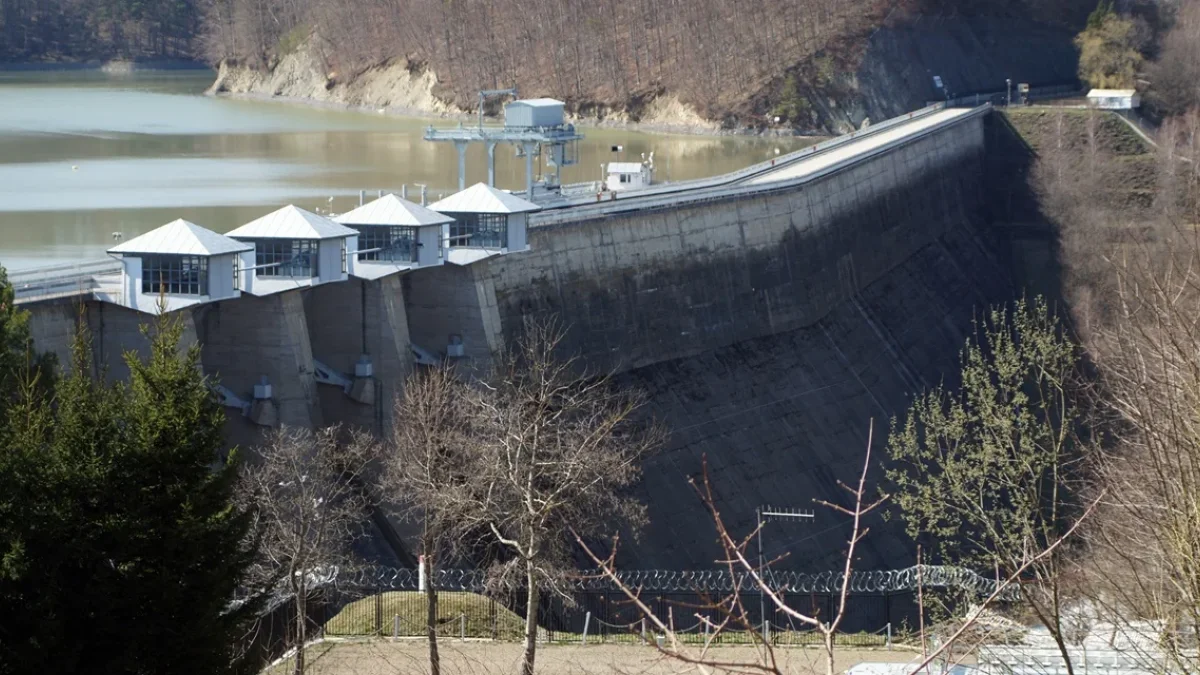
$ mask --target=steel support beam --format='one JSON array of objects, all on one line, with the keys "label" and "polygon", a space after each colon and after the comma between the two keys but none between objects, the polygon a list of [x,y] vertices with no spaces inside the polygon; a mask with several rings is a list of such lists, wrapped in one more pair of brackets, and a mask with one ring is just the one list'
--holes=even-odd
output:
[{"label": "steel support beam", "polygon": [[492,187],[495,187],[495,153],[496,143],[492,142],[487,142],[487,164],[488,162],[487,184]]},{"label": "steel support beam", "polygon": [[458,169],[458,190],[461,191],[465,189],[466,175],[466,165],[465,167],[467,145],[467,141],[455,141],[455,146],[457,151]]},{"label": "steel support beam", "polygon": [[526,175],[527,199],[532,201],[533,197],[534,184],[533,165],[533,156],[536,144],[532,142],[523,142],[523,148],[525,157],[526,169]]}]

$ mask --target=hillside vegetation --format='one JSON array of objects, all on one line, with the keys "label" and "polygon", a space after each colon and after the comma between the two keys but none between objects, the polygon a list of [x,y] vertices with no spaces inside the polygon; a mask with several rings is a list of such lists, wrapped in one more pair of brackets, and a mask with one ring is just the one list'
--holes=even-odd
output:
[{"label": "hillside vegetation", "polygon": [[0,0],[0,61],[41,62],[92,60],[122,58],[131,59],[192,58],[193,38],[200,29],[200,12],[195,0]]},{"label": "hillside vegetation", "polygon": [[[637,115],[650,101],[668,94],[708,119],[722,121],[752,113],[799,120],[811,117],[805,89],[795,82],[830,86],[842,74],[855,72],[869,39],[881,28],[939,17],[991,16],[1079,24],[1094,4],[1091,0],[982,0],[965,4],[911,0],[765,0],[750,4],[733,0],[641,0],[634,2],[563,0],[506,0],[495,2],[444,0],[205,0],[202,49],[207,58],[260,70],[272,69],[300,48],[314,52],[322,63],[328,89],[380,64],[400,61],[413,73],[436,73],[435,95],[449,104],[471,110],[479,88],[518,86],[524,95],[553,95],[567,100],[578,113],[601,116],[618,109]],[[988,45],[975,45],[976,56],[987,59]]]}]

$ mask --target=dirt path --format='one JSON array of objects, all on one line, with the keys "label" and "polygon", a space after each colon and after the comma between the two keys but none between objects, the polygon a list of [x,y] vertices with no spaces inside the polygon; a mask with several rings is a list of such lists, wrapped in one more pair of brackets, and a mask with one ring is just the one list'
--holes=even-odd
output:
[{"label": "dirt path", "polygon": [[[397,641],[370,640],[365,641],[329,642],[309,648],[308,672],[313,675],[379,675],[428,673],[427,648],[424,642],[411,640]],[[665,658],[650,647],[613,645],[578,646],[547,645],[538,647],[537,672],[556,675],[594,675],[616,673],[627,675],[663,675],[688,672],[688,665]],[[441,646],[443,675],[506,675],[517,672],[522,645],[509,643],[442,641]],[[823,653],[820,649],[791,648],[777,650],[776,655],[781,671],[799,675],[824,674]],[[839,653],[836,665],[839,673],[862,661],[893,662],[910,662],[915,655],[904,651],[864,650],[848,649]],[[710,653],[723,661],[746,661],[754,658],[753,649],[746,647],[720,647]],[[271,673],[291,673],[286,664],[280,664]]]}]

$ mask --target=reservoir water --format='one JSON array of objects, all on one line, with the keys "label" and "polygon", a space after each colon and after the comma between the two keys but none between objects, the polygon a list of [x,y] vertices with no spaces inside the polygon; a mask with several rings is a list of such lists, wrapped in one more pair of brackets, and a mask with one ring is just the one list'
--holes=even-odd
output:
[{"label": "reservoir water", "polygon": [[[322,212],[342,212],[356,205],[360,189],[397,191],[407,183],[415,200],[415,184],[428,184],[431,200],[454,189],[458,175],[454,146],[421,140],[425,126],[454,126],[456,121],[415,119],[270,102],[204,97],[202,93],[214,76],[208,71],[145,72],[115,76],[93,71],[43,72],[0,72],[0,264],[10,269],[101,258],[118,231],[126,240],[181,216],[222,233],[287,203]],[[808,140],[657,135],[621,130],[584,128],[578,165],[563,169],[563,182],[598,180],[605,161],[636,161],[653,150],[659,180],[682,180],[724,173],[802,147]],[[508,146],[497,147],[497,183],[504,188],[523,188],[524,164]],[[468,184],[487,179],[482,146],[474,146],[468,153]]]}]

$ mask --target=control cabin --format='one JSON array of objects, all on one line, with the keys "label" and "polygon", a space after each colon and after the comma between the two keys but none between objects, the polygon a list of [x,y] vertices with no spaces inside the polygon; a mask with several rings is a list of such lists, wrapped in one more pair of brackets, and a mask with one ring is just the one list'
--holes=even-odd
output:
[{"label": "control cabin", "polygon": [[348,254],[357,248],[358,231],[291,204],[231,231],[225,236],[254,246],[254,258],[244,277],[243,290],[254,295],[268,295],[296,288],[346,280],[353,271],[354,259]]},{"label": "control cabin", "polygon": [[606,189],[615,192],[624,190],[637,189],[650,186],[652,181],[652,167],[645,163],[633,162],[612,162],[607,165]]},{"label": "control cabin", "polygon": [[431,209],[455,219],[449,226],[447,261],[456,264],[466,264],[495,255],[527,250],[527,213],[541,210],[539,206],[520,197],[483,183],[478,183],[430,205]]},{"label": "control cabin", "polygon": [[1092,89],[1087,96],[1088,104],[1099,109],[1112,110],[1128,110],[1140,107],[1141,99],[1139,94],[1133,89],[1118,90],[1100,89]]},{"label": "control cabin", "polygon": [[185,220],[179,219],[109,249],[107,254],[120,259],[122,265],[120,297],[104,298],[121,305],[143,312],[173,311],[197,304],[241,297],[239,269],[252,260],[253,246],[217,233]]},{"label": "control cabin", "polygon": [[358,232],[357,249],[351,253],[355,260],[352,275],[360,278],[373,279],[412,269],[443,264],[445,256],[445,242],[449,239],[450,225],[455,222],[453,217],[428,209],[391,193],[332,219],[338,223]]}]

